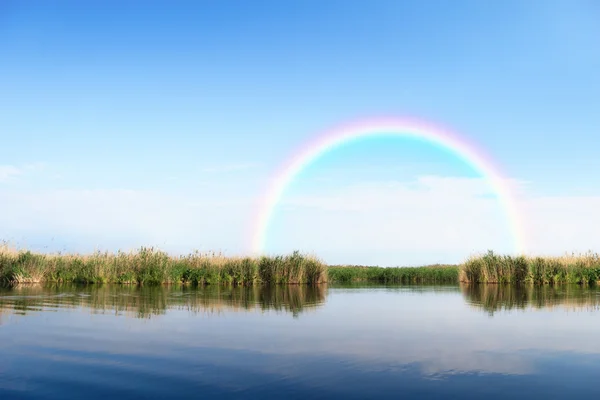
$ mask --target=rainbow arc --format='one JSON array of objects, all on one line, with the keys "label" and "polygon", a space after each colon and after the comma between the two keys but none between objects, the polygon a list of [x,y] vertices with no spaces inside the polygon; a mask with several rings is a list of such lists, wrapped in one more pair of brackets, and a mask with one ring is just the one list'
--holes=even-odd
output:
[{"label": "rainbow arc", "polygon": [[344,144],[362,138],[373,136],[393,136],[417,138],[442,148],[456,155],[486,180],[495,193],[505,213],[514,241],[515,254],[524,254],[526,247],[522,219],[512,187],[500,169],[484,150],[449,130],[430,123],[408,118],[376,118],[351,123],[326,131],[307,143],[298,151],[279,169],[272,179],[261,204],[254,227],[252,238],[252,251],[260,255],[265,252],[269,226],[276,208],[288,188],[302,171],[317,159]]}]

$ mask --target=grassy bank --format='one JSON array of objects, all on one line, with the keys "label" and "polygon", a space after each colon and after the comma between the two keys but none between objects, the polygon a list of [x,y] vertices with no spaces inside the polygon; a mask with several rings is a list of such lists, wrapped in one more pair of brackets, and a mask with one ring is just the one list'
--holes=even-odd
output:
[{"label": "grassy bank", "polygon": [[226,257],[219,254],[203,254],[197,253],[174,257],[153,248],[142,248],[136,252],[96,253],[87,255],[73,254],[43,254],[26,251],[16,251],[0,245],[0,282],[14,283],[36,283],[43,282],[153,284],[174,283],[203,285],[226,284],[247,286],[257,284],[301,284],[370,282],[375,283],[496,283],[531,284],[537,285],[567,283],[588,284],[600,282],[600,255],[592,253],[559,257],[517,257],[496,255],[492,252],[471,258],[459,266],[445,265],[393,268],[354,266],[327,266],[318,259],[295,252],[290,255],[253,258]]},{"label": "grassy bank", "polygon": [[328,267],[329,282],[349,283],[354,282],[400,283],[457,283],[459,271],[457,266],[445,265],[431,265],[433,266],[415,267],[389,268],[377,267],[351,266],[332,266]]},{"label": "grassy bank", "polygon": [[287,256],[252,258],[238,258],[196,253],[185,256],[173,257],[164,252],[149,248],[141,248],[138,252],[126,253],[95,253],[90,255],[68,254],[40,254],[27,251],[14,251],[5,247],[0,249],[0,281],[11,283],[67,282],[80,283],[111,283],[144,284],[176,283],[252,285],[260,283],[273,284],[315,284],[328,281],[326,266],[315,258],[305,256],[297,252]]},{"label": "grassy bank", "polygon": [[486,255],[471,258],[461,265],[459,278],[461,282],[474,283],[523,283],[540,285],[566,283],[588,284],[600,282],[600,254],[590,253],[578,255],[570,255],[559,257],[527,257],[521,256],[515,257],[498,255],[488,251]]},{"label": "grassy bank", "polygon": [[200,285],[213,284],[251,285],[256,284],[313,284],[329,282],[426,283],[456,283],[458,279],[458,269],[454,266],[436,266],[405,268],[392,268],[349,266],[327,266],[315,258],[305,256],[297,252],[287,256],[252,258],[235,258],[214,254],[206,255],[195,253],[185,256],[173,257],[161,251],[150,248],[143,248],[136,252],[128,253],[96,253],[87,255],[73,254],[43,254],[26,251],[16,251],[3,246],[0,250],[0,281],[10,283],[38,283],[42,282],[151,284],[172,283],[196,284]]}]

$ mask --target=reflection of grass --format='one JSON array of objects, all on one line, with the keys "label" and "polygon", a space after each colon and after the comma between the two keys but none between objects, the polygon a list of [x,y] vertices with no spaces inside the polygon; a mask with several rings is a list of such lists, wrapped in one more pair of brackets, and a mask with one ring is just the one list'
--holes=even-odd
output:
[{"label": "reflection of grass", "polygon": [[326,282],[326,266],[315,258],[305,256],[297,252],[287,256],[252,258],[226,257],[220,254],[206,254],[194,253],[186,256],[174,257],[153,248],[142,248],[136,252],[128,253],[120,252],[116,254],[98,252],[90,255],[70,254],[39,254],[28,251],[15,251],[0,246],[0,281],[14,283],[61,282],[92,283],[126,283],[147,284],[170,283],[251,285],[257,283],[284,284],[313,284]]},{"label": "reflection of grass", "polygon": [[560,257],[516,257],[495,255],[492,251],[482,256],[473,257],[466,261],[460,268],[460,278],[461,282],[482,283],[528,283],[541,284],[570,283],[587,284],[600,281],[600,254],[590,253],[578,255],[571,255]]},{"label": "reflection of grass", "polygon": [[501,310],[524,309],[529,307],[539,309],[560,306],[576,309],[598,309],[600,305],[600,297],[596,291],[580,285],[543,286],[525,285],[499,285],[465,284],[460,286],[465,298],[470,304],[487,311],[491,314]]},{"label": "reflection of grass", "polygon": [[2,325],[3,321],[4,315],[9,313],[9,310],[3,309],[5,308],[0,307],[0,325]]},{"label": "reflection of grass", "polygon": [[289,312],[296,315],[308,308],[316,307],[324,301],[326,288],[324,285],[237,286],[225,286],[217,285],[195,288],[180,286],[84,285],[62,284],[19,284],[0,292],[0,312],[8,310],[21,314],[46,309],[83,307],[91,309],[95,313],[113,312],[117,314],[127,314],[142,318],[164,314],[170,309],[180,309],[195,313],[217,313],[228,310],[232,311],[271,310]]},{"label": "reflection of grass", "polygon": [[330,282],[338,282],[342,283],[357,282],[399,283],[456,283],[458,280],[458,268],[455,266],[433,265],[434,266],[418,267],[390,268],[376,267],[348,266],[333,266],[328,268],[328,275]]}]

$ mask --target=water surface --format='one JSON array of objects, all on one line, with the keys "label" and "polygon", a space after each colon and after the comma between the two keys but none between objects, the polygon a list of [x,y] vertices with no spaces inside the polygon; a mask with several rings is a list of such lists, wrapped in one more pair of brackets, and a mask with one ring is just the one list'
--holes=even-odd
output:
[{"label": "water surface", "polygon": [[139,287],[107,285],[103,286],[23,286],[0,289],[0,399],[139,398],[208,397],[233,398],[463,398],[564,398],[568,396],[597,396],[597,380],[600,375],[600,290],[575,286],[524,288],[496,286],[417,286],[317,287],[295,286],[239,288]]}]

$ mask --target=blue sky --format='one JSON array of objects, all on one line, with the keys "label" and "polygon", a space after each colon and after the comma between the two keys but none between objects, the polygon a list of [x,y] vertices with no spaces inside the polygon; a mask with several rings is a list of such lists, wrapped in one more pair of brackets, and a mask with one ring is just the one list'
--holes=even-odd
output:
[{"label": "blue sky", "polygon": [[[595,1],[508,1],[495,3],[474,1],[306,1],[291,2],[259,1],[138,2],[134,1],[10,1],[0,4],[0,144],[0,204],[5,210],[0,217],[0,237],[34,248],[79,250],[128,248],[143,244],[156,244],[169,250],[214,249],[237,255],[246,252],[256,207],[270,177],[305,141],[333,125],[376,115],[409,115],[448,126],[485,149],[523,189],[522,205],[527,217],[532,252],[583,251],[596,245],[591,237],[600,219],[600,160],[597,156],[600,132],[600,6]],[[399,264],[456,261],[478,249],[510,250],[500,207],[478,203],[467,193],[456,203],[483,213],[452,234],[431,237],[431,232],[451,231],[459,213],[439,190],[417,191],[419,196],[436,196],[429,208],[416,213],[410,206],[429,202],[425,197],[403,203],[417,184],[467,179],[469,185],[484,184],[457,158],[438,149],[396,139],[389,142],[363,141],[325,156],[303,174],[283,200],[296,208],[274,221],[272,252],[298,248],[318,254],[329,262]],[[342,204],[347,195],[359,200],[366,189],[384,202],[348,213]],[[425,223],[426,216],[441,208],[450,210]],[[318,240],[310,232],[317,227],[328,235]],[[400,209],[408,214],[389,217]]]}]

